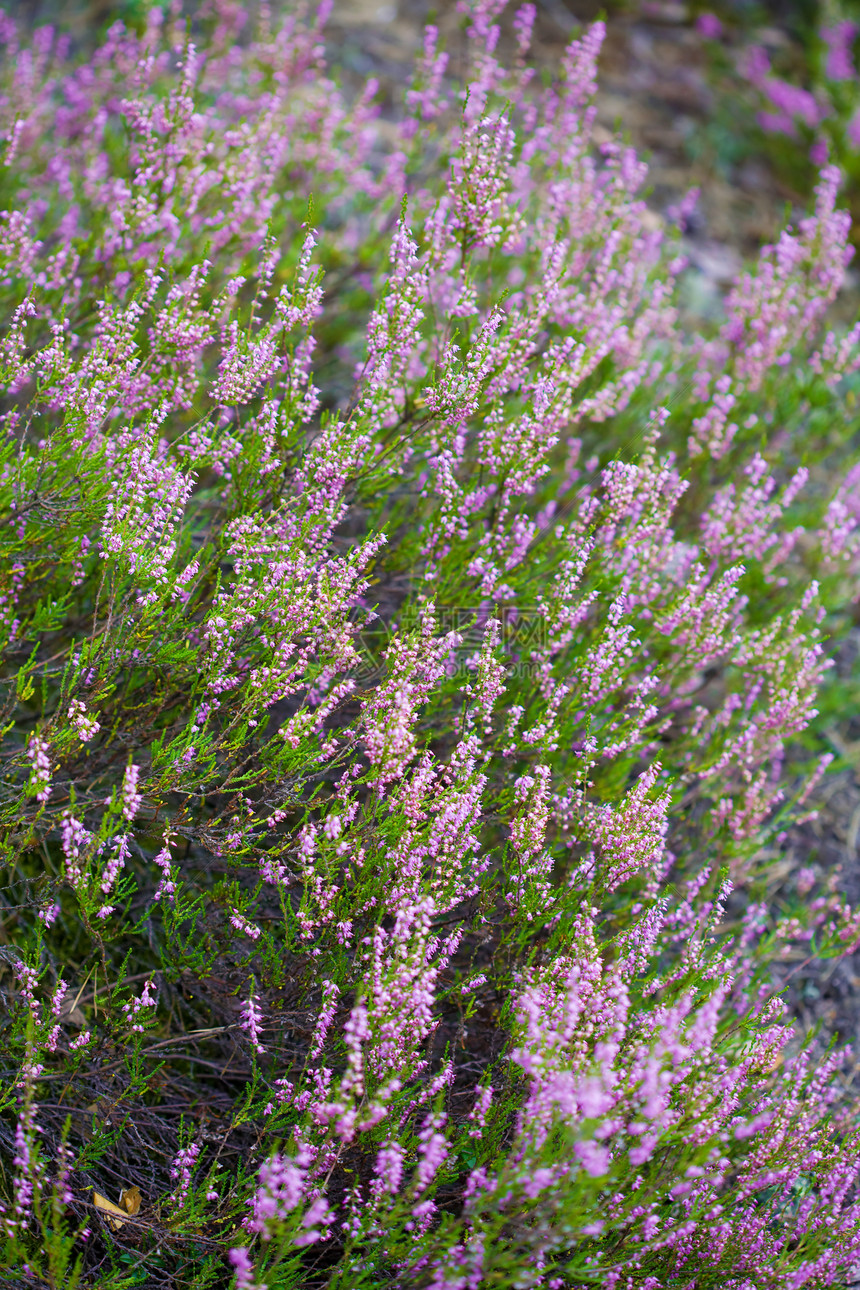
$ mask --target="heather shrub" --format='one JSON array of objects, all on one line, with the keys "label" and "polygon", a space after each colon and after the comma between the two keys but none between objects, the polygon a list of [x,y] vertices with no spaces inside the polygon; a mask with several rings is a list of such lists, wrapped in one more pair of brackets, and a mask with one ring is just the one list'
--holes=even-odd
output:
[{"label": "heather shrub", "polygon": [[539,85],[527,62],[532,7],[517,12],[510,49],[499,45],[500,0],[463,4],[467,82],[455,84],[432,27],[400,108],[383,118],[372,85],[349,101],[322,59],[322,12],[304,6],[254,22],[225,0],[182,17],[153,8],[138,32],[117,25],[86,62],[43,28],[26,42],[3,20],[2,408],[3,840],[3,1266],[23,1284],[61,1286],[412,1287],[787,1287],[836,1285],[860,1257],[860,1128],[843,1054],[803,1036],[781,1002],[785,956],[846,954],[860,942],[860,921],[829,876],[811,867],[774,890],[771,863],[829,766],[820,721],[847,701],[828,676],[829,654],[853,616],[860,560],[855,337],[828,328],[850,253],[835,168],[821,172],[812,209],[734,285],[713,335],[689,335],[678,321],[679,241],[644,206],[645,167],[622,141],[591,142],[599,23],[568,45],[553,82]]},{"label": "heather shrub", "polygon": [[830,0],[805,7],[792,14],[792,38],[769,48],[741,26],[732,30],[711,13],[700,15],[698,28],[708,39],[715,86],[727,77],[744,99],[754,121],[746,141],[766,154],[780,176],[797,192],[809,192],[817,171],[829,161],[839,166],[843,175],[843,201],[857,220],[860,197],[860,83],[857,68],[857,38],[860,33],[855,6]]}]

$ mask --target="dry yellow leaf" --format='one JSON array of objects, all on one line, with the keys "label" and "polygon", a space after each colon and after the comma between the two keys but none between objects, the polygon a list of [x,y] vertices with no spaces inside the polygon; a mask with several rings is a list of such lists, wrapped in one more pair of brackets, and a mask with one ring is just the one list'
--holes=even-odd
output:
[{"label": "dry yellow leaf", "polygon": [[62,1002],[58,1016],[60,1020],[75,1026],[81,1029],[86,1025],[86,1020],[85,1016],[79,1007],[78,1008],[71,1000]]},{"label": "dry yellow leaf", "polygon": [[142,1198],[140,1190],[137,1184],[121,1191],[120,1200],[120,1204],[130,1216],[135,1216],[138,1212],[140,1208]]},{"label": "dry yellow leaf", "polygon": [[[128,1211],[116,1205],[107,1198],[95,1191],[93,1193],[93,1202],[96,1207],[105,1213],[107,1222],[113,1230],[118,1231],[122,1226],[124,1221],[128,1215]],[[122,1220],[110,1217],[110,1215],[122,1215]]]}]

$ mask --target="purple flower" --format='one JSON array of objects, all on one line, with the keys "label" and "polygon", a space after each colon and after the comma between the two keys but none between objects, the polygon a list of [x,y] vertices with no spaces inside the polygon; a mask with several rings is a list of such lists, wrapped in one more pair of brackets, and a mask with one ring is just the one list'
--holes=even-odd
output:
[{"label": "purple flower", "polygon": [[776,108],[781,116],[800,119],[806,125],[813,128],[818,125],[823,115],[822,110],[810,92],[774,77],[769,77],[764,82],[761,88]]},{"label": "purple flower", "polygon": [[49,748],[48,742],[33,733],[28,741],[27,752],[31,765],[30,787],[39,803],[44,803],[50,796],[52,791],[50,785],[52,769],[52,765],[48,756]]},{"label": "purple flower", "polygon": [[846,137],[853,148],[860,149],[860,107],[858,107],[852,116],[846,128]]},{"label": "purple flower", "polygon": [[723,29],[723,25],[719,18],[711,12],[706,11],[699,15],[696,22],[696,29],[704,38],[712,40],[717,40],[721,36]]},{"label": "purple flower", "polygon": [[779,114],[763,111],[756,113],[756,121],[763,131],[770,134],[784,134],[792,138],[797,138],[797,128],[792,118],[784,113]]},{"label": "purple flower", "polygon": [[198,1144],[193,1143],[188,1146],[179,1150],[171,1165],[170,1174],[171,1180],[176,1184],[173,1197],[177,1206],[182,1206],[185,1202],[191,1183],[192,1174],[200,1153],[200,1148]]},{"label": "purple flower", "polygon": [[755,84],[760,84],[770,72],[770,61],[764,47],[752,45],[746,51],[743,66],[743,71],[747,78]]},{"label": "purple flower", "polygon": [[850,21],[839,21],[834,26],[821,29],[820,35],[828,49],[825,67],[825,76],[834,81],[851,80],[854,76],[854,68],[852,58],[852,45],[858,30],[857,25]]},{"label": "purple flower", "polygon": [[256,1192],[251,1202],[252,1216],[245,1220],[246,1230],[259,1234],[264,1242],[271,1240],[276,1225],[286,1219],[305,1199],[307,1169],[313,1154],[301,1148],[294,1159],[275,1152],[259,1169]]},{"label": "purple flower", "polygon": [[[603,23],[568,41],[551,85],[525,64],[538,9],[527,3],[512,17],[511,67],[501,61],[503,0],[459,0],[464,44],[450,61],[430,27],[402,108],[379,105],[374,82],[347,97],[323,65],[325,4],[253,21],[236,0],[207,0],[198,53],[157,4],[139,31],[114,24],[94,58],[67,61],[49,30],[25,36],[1,14],[10,209],[0,212],[6,323],[0,335],[6,570],[0,570],[0,624],[12,649],[36,646],[50,707],[21,672],[5,771],[10,846],[47,845],[12,991],[10,1042],[25,1103],[46,1073],[95,1063],[98,1037],[86,1030],[64,1050],[63,982],[45,985],[43,966],[64,961],[48,905],[60,881],[67,918],[98,932],[115,964],[142,917],[171,934],[180,881],[177,828],[194,867],[217,855],[226,930],[249,984],[237,1007],[238,1065],[279,1067],[260,1106],[261,1153],[220,1189],[219,1164],[183,1136],[169,1174],[177,1233],[209,1202],[226,1222],[237,1205],[265,1263],[366,1280],[473,1290],[500,1278],[560,1288],[568,1255],[612,1257],[581,1268],[589,1282],[648,1290],[709,1272],[744,1285],[830,1283],[860,1258],[856,1110],[841,1098],[838,1060],[805,1052],[776,999],[791,958],[860,944],[860,918],[819,868],[798,873],[790,910],[758,898],[759,866],[815,801],[829,754],[796,766],[829,660],[823,639],[847,614],[860,577],[860,488],[855,460],[838,461],[829,493],[791,459],[851,450],[838,424],[860,365],[860,329],[832,322],[852,249],[836,169],[824,164],[830,102],[776,77],[762,48],[745,58],[767,129],[814,137],[820,172],[812,213],[783,231],[746,271],[690,254],[726,283],[723,327],[691,335],[676,287],[684,266],[671,228],[690,221],[694,193],[657,219],[644,202],[647,169],[633,149],[598,126],[594,98]],[[4,1236],[68,1203],[70,1160],[49,1160],[30,1104],[19,1114]],[[158,1012],[151,972],[126,991],[97,994],[108,1030],[135,1040]],[[830,79],[851,74],[851,23],[825,31]],[[228,1250],[235,1290],[256,1286],[249,1248]],[[300,224],[296,202],[313,187],[325,217]],[[723,35],[718,17],[701,14],[698,42]],[[71,616],[37,640],[72,588]],[[163,839],[151,866],[143,858],[156,820]],[[392,1221],[412,1235],[388,1249]],[[658,17],[685,20],[668,0]]]},{"label": "purple flower", "polygon": [[826,138],[818,138],[811,146],[809,155],[813,165],[820,169],[827,165],[829,158],[829,145]]},{"label": "purple flower", "polygon": [[244,1247],[235,1247],[230,1249],[228,1256],[230,1263],[235,1271],[235,1290],[266,1290],[265,1284],[256,1282],[254,1278],[254,1268],[247,1251]]},{"label": "purple flower", "polygon": [[240,1027],[248,1033],[251,1044],[256,1053],[265,1053],[265,1048],[259,1043],[259,1036],[262,1030],[262,1015],[259,1009],[259,1000],[256,994],[252,992],[242,1007],[240,1015]]},{"label": "purple flower", "polygon": [[130,763],[126,768],[122,788],[122,816],[129,823],[133,820],[143,800],[137,786],[140,771],[140,767]]}]

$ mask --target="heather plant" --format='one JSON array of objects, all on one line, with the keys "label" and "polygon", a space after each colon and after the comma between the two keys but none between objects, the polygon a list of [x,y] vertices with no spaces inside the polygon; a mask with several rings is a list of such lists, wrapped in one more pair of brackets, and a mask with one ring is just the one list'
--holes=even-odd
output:
[{"label": "heather plant", "polygon": [[462,4],[466,81],[456,84],[431,26],[400,109],[383,119],[373,82],[350,100],[323,61],[324,10],[300,5],[279,19],[219,0],[188,15],[151,8],[137,31],[118,24],[85,62],[45,28],[26,40],[3,19],[2,411],[3,841],[3,1267],[34,1285],[302,1287],[786,1287],[836,1285],[860,1258],[860,1125],[845,1054],[802,1035],[781,1000],[788,956],[846,954],[860,943],[860,921],[832,876],[812,866],[774,892],[769,866],[829,768],[821,718],[847,699],[829,678],[830,653],[855,612],[860,556],[856,408],[858,337],[827,325],[851,255],[835,167],[822,170],[812,208],[735,283],[713,335],[687,335],[674,303],[683,265],[675,232],[657,229],[641,195],[647,169],[620,139],[594,145],[592,101],[603,26],[588,27],[564,51],[555,80],[538,85],[527,59],[534,8],[523,6],[500,44],[501,0]]},{"label": "heather plant", "polygon": [[746,96],[755,123],[750,139],[758,135],[757,144],[796,192],[809,192],[817,172],[829,161],[838,165],[843,175],[844,200],[857,220],[860,176],[860,79],[857,60],[857,39],[860,29],[856,5],[824,0],[795,15],[793,39],[770,51],[742,28],[734,33],[735,46],[728,58],[724,40],[732,31],[713,14],[704,12],[698,19],[698,28],[707,40],[716,79],[729,77],[737,90]]}]

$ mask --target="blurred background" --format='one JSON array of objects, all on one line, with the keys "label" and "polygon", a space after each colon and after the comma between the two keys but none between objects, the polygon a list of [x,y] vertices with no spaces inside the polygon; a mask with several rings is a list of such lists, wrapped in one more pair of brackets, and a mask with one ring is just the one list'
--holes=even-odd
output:
[{"label": "blurred background", "polygon": [[[719,296],[746,258],[774,237],[787,215],[806,209],[819,167],[828,157],[839,164],[847,176],[843,200],[860,226],[860,83],[854,70],[860,49],[860,0],[847,5],[831,0],[715,0],[608,0],[537,0],[533,58],[541,69],[553,69],[565,44],[583,24],[603,15],[609,28],[600,64],[597,135],[620,131],[649,163],[648,203],[659,219],[695,186],[701,197],[686,229],[685,249],[694,271],[685,278],[690,312],[707,317],[719,310]],[[424,0],[335,0],[326,35],[331,64],[347,90],[359,88],[370,74],[378,79],[382,115],[395,114],[427,21],[437,24],[456,68],[464,21],[454,0],[432,5]],[[66,30],[80,53],[93,46],[115,21],[141,27],[151,0],[6,0],[1,7],[29,28],[48,23]],[[834,66],[832,33],[839,35],[842,63]],[[502,55],[515,5],[503,17]],[[193,21],[196,4],[176,0]],[[856,114],[856,143],[849,135]]]}]

